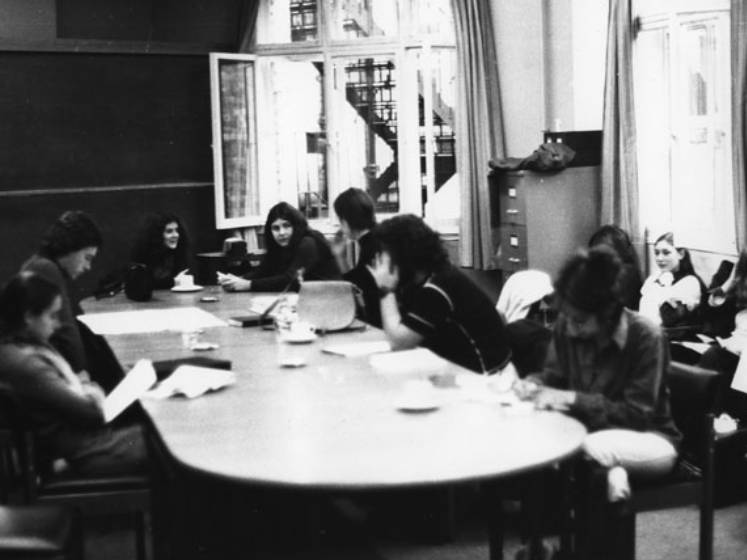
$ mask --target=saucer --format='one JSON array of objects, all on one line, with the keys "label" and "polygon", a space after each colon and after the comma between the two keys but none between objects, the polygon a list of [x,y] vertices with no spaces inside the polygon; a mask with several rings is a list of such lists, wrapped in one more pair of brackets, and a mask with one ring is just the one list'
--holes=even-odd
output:
[{"label": "saucer", "polygon": [[171,288],[171,292],[195,292],[204,289],[204,287],[199,285],[195,285],[185,286],[175,286]]},{"label": "saucer", "polygon": [[282,334],[282,341],[285,342],[297,344],[308,343],[314,341],[318,336],[313,332],[296,332],[290,331]]},{"label": "saucer", "polygon": [[438,409],[442,404],[439,398],[435,396],[423,396],[413,397],[406,395],[399,398],[395,403],[396,408],[401,411],[408,412],[424,412]]}]

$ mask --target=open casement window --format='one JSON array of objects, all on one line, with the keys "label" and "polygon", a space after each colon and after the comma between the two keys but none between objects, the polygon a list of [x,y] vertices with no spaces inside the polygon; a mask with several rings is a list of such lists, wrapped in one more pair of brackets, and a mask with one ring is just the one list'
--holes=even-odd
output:
[{"label": "open casement window", "polygon": [[722,253],[735,253],[736,243],[733,204],[731,146],[729,2],[724,0],[680,0],[674,1],[644,0],[638,2],[638,29],[634,49],[634,67],[639,185],[642,221],[653,237],[671,229],[680,246]]},{"label": "open casement window", "polygon": [[[454,112],[456,92],[456,53],[450,0],[327,0],[262,0],[257,21],[258,48],[254,56],[212,54],[213,65],[240,60],[252,65],[253,88],[241,88],[244,104],[255,110],[236,111],[217,94],[213,96],[216,188],[219,227],[238,227],[226,214],[235,199],[247,218],[245,225],[258,225],[271,205],[282,199],[298,207],[319,228],[333,230],[336,219],[331,205],[337,195],[349,187],[363,188],[374,198],[379,217],[407,212],[422,216],[438,229],[456,228],[460,210],[458,177],[455,164]],[[212,84],[214,92],[230,91],[223,96],[238,95],[235,87]],[[231,123],[252,113],[252,122]],[[214,70],[213,82],[223,76]],[[240,136],[254,124],[254,132]]]}]

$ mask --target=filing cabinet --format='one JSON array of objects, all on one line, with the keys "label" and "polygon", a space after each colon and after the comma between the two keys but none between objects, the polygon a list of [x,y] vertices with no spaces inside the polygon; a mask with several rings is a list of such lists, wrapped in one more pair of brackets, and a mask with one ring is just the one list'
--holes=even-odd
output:
[{"label": "filing cabinet", "polygon": [[590,237],[599,226],[600,171],[598,166],[568,168],[558,172],[510,171],[491,174],[491,196],[499,202],[494,207],[496,225],[501,231],[497,258],[499,268],[507,273],[528,268],[544,270],[554,276],[568,257],[580,246],[586,246]]}]

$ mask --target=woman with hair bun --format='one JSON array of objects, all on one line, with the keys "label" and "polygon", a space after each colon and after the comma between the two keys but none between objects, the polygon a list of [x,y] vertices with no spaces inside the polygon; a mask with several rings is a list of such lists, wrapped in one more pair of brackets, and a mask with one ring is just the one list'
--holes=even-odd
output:
[{"label": "woman with hair bun", "polygon": [[289,286],[295,290],[299,289],[298,274],[301,270],[304,279],[313,280],[331,280],[340,278],[340,271],[329,245],[321,233],[310,228],[306,219],[300,211],[285,202],[281,202],[270,208],[264,228],[264,236],[266,253],[258,269],[242,277],[231,274],[219,274],[218,281],[226,291],[249,291],[274,292],[283,290]]}]

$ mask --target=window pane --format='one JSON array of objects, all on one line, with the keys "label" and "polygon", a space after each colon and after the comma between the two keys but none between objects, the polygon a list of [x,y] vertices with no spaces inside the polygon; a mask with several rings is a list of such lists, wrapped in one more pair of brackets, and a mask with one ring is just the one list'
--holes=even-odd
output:
[{"label": "window pane", "polygon": [[424,215],[430,218],[441,220],[454,220],[460,216],[460,201],[458,177],[456,173],[455,137],[454,128],[454,108],[456,104],[456,51],[451,48],[441,48],[421,52],[418,73],[418,91],[421,186],[423,195]]},{"label": "window pane", "polygon": [[433,35],[437,36],[451,44],[455,42],[455,30],[452,10],[451,7],[451,0],[415,0],[412,5],[413,14],[410,33],[418,35]]},{"label": "window pane", "polygon": [[318,23],[317,0],[262,0],[257,18],[257,40],[259,44],[315,41],[318,37]]},{"label": "window pane", "polygon": [[339,40],[381,36],[397,36],[399,32],[398,0],[329,0],[331,8],[331,23],[332,37]]},{"label": "window pane", "polygon": [[263,63],[263,99],[266,110],[261,121],[262,152],[263,178],[268,181],[276,196],[297,206],[309,218],[328,216],[327,157],[326,120],[323,101],[323,66],[321,62],[292,60],[282,57],[274,57]]},{"label": "window pane", "polygon": [[396,70],[393,58],[388,56],[373,57],[348,59],[343,62],[344,74],[344,91],[337,92],[345,98],[338,101],[337,116],[341,139],[340,150],[341,185],[363,188],[375,199],[378,212],[395,212],[399,210],[398,132],[396,84]]},{"label": "window pane", "polygon": [[259,215],[259,196],[256,175],[256,142],[254,94],[254,62],[224,59],[219,61],[219,84],[221,115],[221,130],[223,173],[224,218],[239,218]]}]

